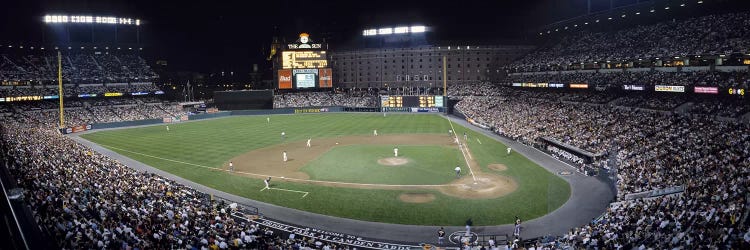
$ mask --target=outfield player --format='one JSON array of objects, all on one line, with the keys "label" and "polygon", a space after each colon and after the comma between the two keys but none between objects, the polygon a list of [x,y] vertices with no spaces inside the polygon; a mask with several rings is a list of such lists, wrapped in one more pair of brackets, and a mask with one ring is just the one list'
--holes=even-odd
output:
[{"label": "outfield player", "polygon": [[468,139],[468,137],[466,133],[467,132],[463,132],[463,136],[465,141],[469,140]]},{"label": "outfield player", "polygon": [[456,174],[456,178],[460,178],[460,174],[461,170],[460,166],[457,165],[457,166],[454,170]]},{"label": "outfield player", "polygon": [[309,138],[306,143],[306,145],[308,148],[311,147],[311,138]]},{"label": "outfield player", "polygon": [[170,131],[169,126],[167,124],[166,129],[168,131]]},{"label": "outfield player", "polygon": [[282,130],[281,135],[282,140],[286,138],[284,130],[283,132]]},{"label": "outfield player", "polygon": [[270,187],[270,182],[271,178],[270,176],[268,177],[265,179],[264,178],[265,189],[269,189]]},{"label": "outfield player", "polygon": [[512,150],[511,147],[508,147],[507,150],[507,155],[511,155],[510,154]]},{"label": "outfield player", "polygon": [[393,152],[394,150],[394,157],[398,157],[398,148],[396,147],[395,146]]},{"label": "outfield player", "polygon": [[234,171],[233,163],[231,160],[229,164],[229,169],[230,171]]},{"label": "outfield player", "polygon": [[287,154],[286,150],[285,152],[284,150],[282,155],[283,157],[283,161],[286,162],[288,161]]},{"label": "outfield player", "polygon": [[267,117],[267,123],[270,124],[270,117]]},{"label": "outfield player", "polygon": [[374,136],[378,136],[378,135],[376,128],[373,132]]}]

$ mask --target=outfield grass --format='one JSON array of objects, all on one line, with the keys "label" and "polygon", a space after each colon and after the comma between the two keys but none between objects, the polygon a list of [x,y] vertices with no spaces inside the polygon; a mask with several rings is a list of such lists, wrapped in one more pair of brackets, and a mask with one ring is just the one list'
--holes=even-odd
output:
[{"label": "outfield grass", "polygon": [[[251,150],[281,143],[280,134],[283,130],[287,135],[287,141],[302,141],[310,137],[317,138],[351,135],[370,135],[375,128],[381,134],[445,133],[451,128],[448,120],[436,115],[390,114],[386,117],[376,114],[340,113],[336,114],[272,115],[270,125],[266,121],[266,116],[240,116],[211,120],[172,124],[168,133],[163,125],[98,132],[82,135],[82,137],[109,148],[128,157],[209,187],[257,200],[279,205],[329,215],[363,220],[405,224],[430,225],[462,225],[467,218],[472,218],[476,225],[491,225],[512,223],[515,215],[527,220],[541,216],[561,206],[570,195],[570,187],[565,181],[518,154],[505,155],[505,145],[466,128],[454,125],[458,135],[466,131],[470,139],[468,144],[474,157],[481,165],[484,171],[491,172],[486,166],[491,163],[503,163],[509,168],[500,174],[512,177],[519,185],[517,191],[499,199],[479,200],[465,200],[444,195],[435,191],[436,200],[430,203],[418,204],[400,202],[397,197],[404,191],[339,188],[295,183],[276,183],[284,188],[311,192],[304,200],[297,193],[273,192],[259,192],[263,181],[215,171],[209,168],[217,168],[230,159]],[[314,178],[335,178],[321,175]]]},{"label": "outfield grass", "polygon": [[399,145],[400,157],[410,160],[407,164],[396,166],[384,166],[377,163],[378,159],[393,157],[393,147],[381,145],[350,145],[348,146],[335,147],[301,169],[309,175],[311,179],[342,182],[415,185],[424,185],[445,184],[456,179],[453,174],[453,168],[458,165],[465,165],[459,150],[444,146],[428,146],[424,145],[414,146]]}]

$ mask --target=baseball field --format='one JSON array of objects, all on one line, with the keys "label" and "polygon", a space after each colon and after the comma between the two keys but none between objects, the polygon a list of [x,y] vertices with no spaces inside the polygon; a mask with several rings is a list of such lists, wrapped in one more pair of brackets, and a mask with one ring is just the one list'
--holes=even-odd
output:
[{"label": "baseball field", "polygon": [[[127,157],[215,189],[276,205],[344,218],[391,223],[421,225],[461,225],[470,217],[476,225],[495,225],[512,223],[516,215],[527,220],[545,215],[561,206],[571,196],[568,183],[517,153],[506,154],[506,145],[474,131],[453,123],[440,115],[389,114],[337,113],[258,116],[239,116],[175,124],[161,125],[94,132],[80,136]],[[270,186],[266,187],[263,180],[271,176]],[[398,148],[398,155],[394,155],[394,148]],[[288,160],[282,159],[285,151]],[[453,129],[455,137],[448,134]],[[457,176],[456,166],[461,170]],[[228,168],[231,161],[234,169]]]}]

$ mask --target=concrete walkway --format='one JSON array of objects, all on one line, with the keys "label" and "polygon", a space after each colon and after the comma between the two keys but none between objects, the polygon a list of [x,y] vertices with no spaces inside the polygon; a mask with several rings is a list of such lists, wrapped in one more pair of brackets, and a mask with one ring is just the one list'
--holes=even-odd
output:
[{"label": "concrete walkway", "polygon": [[[71,134],[71,138],[134,169],[158,174],[199,191],[217,196],[243,204],[257,207],[263,215],[276,221],[334,232],[338,232],[386,242],[412,243],[416,244],[423,243],[435,244],[437,240],[436,233],[439,227],[429,226],[404,225],[362,221],[323,215],[275,205],[249,199],[210,188],[131,159],[91,142],[81,138],[76,134]],[[461,119],[454,117],[445,117],[455,123],[467,127],[512,147],[515,153],[520,153],[551,172],[556,174],[562,171],[572,172],[572,175],[559,176],[571,184],[571,195],[568,201],[559,208],[546,215],[539,218],[523,222],[522,238],[531,238],[549,235],[562,235],[572,228],[581,226],[586,224],[603,213],[614,195],[608,184],[594,177],[585,176],[576,172],[573,168],[535,149],[501,137],[489,131],[474,126]],[[512,235],[513,224],[506,225],[473,227],[471,231],[481,235]],[[444,227],[447,234],[466,230],[461,226]]]}]

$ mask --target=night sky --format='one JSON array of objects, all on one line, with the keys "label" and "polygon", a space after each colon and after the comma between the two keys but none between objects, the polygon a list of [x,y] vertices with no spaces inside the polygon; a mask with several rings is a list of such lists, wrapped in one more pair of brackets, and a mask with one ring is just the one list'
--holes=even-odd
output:
[{"label": "night sky", "polygon": [[[232,71],[248,71],[253,63],[264,63],[273,35],[291,41],[301,32],[310,33],[313,40],[320,42],[323,37],[332,45],[344,45],[361,38],[361,30],[371,27],[421,24],[432,28],[430,35],[432,40],[484,40],[516,38],[522,37],[541,25],[586,13],[586,0],[568,0],[480,1],[476,0],[456,1],[446,4],[440,3],[445,1],[312,1],[286,0],[261,2],[251,1],[174,1],[140,0],[117,1],[81,0],[31,1],[4,2],[5,15],[0,15],[2,28],[0,42],[34,44],[42,39],[41,31],[45,28],[40,19],[45,13],[104,15],[141,18],[145,22],[139,30],[148,60],[167,59],[172,70],[187,70],[203,72]],[[593,10],[608,8],[610,0],[592,0]],[[631,4],[638,0],[614,0],[615,5]],[[49,43],[53,38],[48,35],[42,38]]]}]

